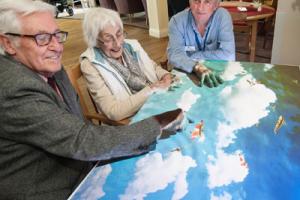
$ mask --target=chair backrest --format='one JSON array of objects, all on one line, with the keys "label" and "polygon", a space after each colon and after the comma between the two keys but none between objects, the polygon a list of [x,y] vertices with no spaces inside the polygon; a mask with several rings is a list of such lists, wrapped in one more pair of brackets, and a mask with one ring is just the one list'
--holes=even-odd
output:
[{"label": "chair backrest", "polygon": [[239,33],[243,33],[244,36],[242,37],[246,37],[245,42],[247,50],[245,51],[240,51],[236,46],[236,52],[243,53],[249,53],[252,45],[251,42],[251,34],[252,26],[249,25],[247,21],[247,14],[244,12],[229,12],[231,16],[233,24],[233,29],[235,34]]},{"label": "chair backrest", "polygon": [[278,1],[279,0],[265,0],[264,2],[265,4],[274,8],[277,9]]},{"label": "chair backrest", "polygon": [[231,16],[233,23],[240,21],[246,21],[247,15],[246,13],[240,12],[229,12]]},{"label": "chair backrest", "polygon": [[[122,120],[118,121],[114,121],[107,118],[105,115],[98,113],[96,106],[88,91],[86,87],[86,85],[80,85],[79,81],[82,77],[83,78],[81,70],[80,69],[80,64],[75,65],[77,66],[71,68],[66,71],[70,80],[70,81],[77,93],[79,97],[81,107],[85,117],[88,119],[94,119],[99,121],[100,124],[102,122],[109,125],[124,125],[129,124],[130,120],[129,118]],[[89,100],[92,104],[93,108],[95,112],[93,113],[89,111],[89,109],[88,102],[85,100]],[[87,95],[84,95],[83,91],[85,88]],[[82,78],[83,83],[85,83],[83,79]]]},{"label": "chair backrest", "polygon": [[84,101],[84,97],[78,83],[78,80],[82,77],[82,73],[80,69],[80,64],[79,64],[74,67],[67,70],[67,73],[71,83],[76,91],[78,95],[80,100],[80,104],[85,116],[88,112],[89,114],[88,107]]},{"label": "chair backrest", "polygon": [[117,10],[116,4],[115,4],[114,0],[99,0],[100,7],[103,7],[108,9]]},{"label": "chair backrest", "polygon": [[145,11],[146,19],[146,23],[148,26],[148,17],[149,19],[148,15],[148,11],[147,6],[148,8],[147,4],[147,0],[142,0],[142,3]]},{"label": "chair backrest", "polygon": [[177,14],[177,13],[182,11],[188,7],[189,7],[189,0],[170,0],[166,1],[168,2],[168,11],[169,17],[170,19],[173,15]]},{"label": "chair backrest", "polygon": [[264,35],[263,48],[265,49],[267,44],[267,40],[273,40],[274,34],[274,30],[276,17],[276,13],[278,2],[278,0],[269,0],[264,2],[265,4],[274,8],[275,9],[275,13],[272,17],[265,20],[264,27]]},{"label": "chair backrest", "polygon": [[145,11],[141,0],[114,0],[115,4],[116,4],[117,10],[119,13],[120,14],[132,14]]}]

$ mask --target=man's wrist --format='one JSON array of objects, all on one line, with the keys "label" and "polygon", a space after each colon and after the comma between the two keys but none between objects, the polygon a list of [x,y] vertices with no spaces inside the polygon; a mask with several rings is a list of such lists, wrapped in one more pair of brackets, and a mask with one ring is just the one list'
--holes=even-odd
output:
[{"label": "man's wrist", "polygon": [[197,63],[194,67],[194,72],[197,74],[210,73],[211,71],[201,63]]},{"label": "man's wrist", "polygon": [[200,66],[197,62],[196,64],[193,68],[193,70],[195,73],[199,72]]}]

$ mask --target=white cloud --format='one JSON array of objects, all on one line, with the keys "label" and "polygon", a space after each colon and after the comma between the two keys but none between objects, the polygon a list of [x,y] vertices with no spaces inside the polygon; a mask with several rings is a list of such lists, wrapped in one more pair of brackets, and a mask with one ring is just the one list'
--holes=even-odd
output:
[{"label": "white cloud", "polygon": [[208,187],[211,188],[228,185],[234,182],[241,182],[246,178],[249,170],[245,159],[243,164],[241,162],[241,154],[237,151],[232,154],[225,153],[223,149],[233,143],[236,137],[236,131],[240,129],[250,127],[258,123],[260,119],[268,115],[269,111],[267,109],[271,103],[276,102],[276,96],[274,92],[263,85],[258,83],[251,75],[245,75],[233,86],[224,88],[220,95],[221,101],[225,104],[221,109],[226,121],[218,124],[217,133],[217,143],[216,150],[217,154],[216,157],[210,156],[209,160],[206,164],[209,176],[208,181]]},{"label": "white cloud", "polygon": [[232,197],[229,193],[225,192],[223,194],[219,196],[215,196],[213,192],[211,195],[211,200],[231,200],[232,198]]},{"label": "white cloud", "polygon": [[[266,87],[262,84],[258,84],[251,75],[245,75],[234,87],[226,87],[221,93],[221,98],[224,105],[221,109],[226,119],[226,123],[220,123],[217,132],[219,137],[218,142],[218,147],[223,148],[229,145],[236,136],[232,133],[236,130],[244,128],[250,127],[258,123],[260,119],[268,115],[269,110],[267,110],[268,106],[276,100],[276,96],[274,92]],[[251,86],[250,82],[256,83]]]},{"label": "white cloud", "polygon": [[245,74],[246,72],[239,62],[229,62],[229,64],[226,68],[221,76],[222,79],[228,81],[233,80],[237,75],[241,74]]},{"label": "white cloud", "polygon": [[167,157],[163,159],[162,154],[158,153],[148,154],[144,157],[139,160],[136,164],[136,168],[135,177],[133,181],[129,183],[128,187],[126,189],[125,194],[120,196],[121,200],[141,199],[145,198],[149,193],[153,193],[166,188],[169,184],[174,182],[174,193],[172,199],[179,199],[183,197],[187,194],[188,190],[188,186],[186,178],[188,170],[192,167],[196,167],[196,163],[191,157],[187,156],[183,156],[180,151],[174,151],[169,153]]},{"label": "white cloud", "polygon": [[232,154],[227,154],[222,151],[218,151],[217,153],[217,157],[210,156],[208,161],[206,164],[206,168],[207,166],[209,176],[208,183],[208,187],[211,188],[229,185],[233,182],[242,182],[246,176],[247,176],[249,171],[248,167],[243,164],[240,159],[240,155],[243,155],[238,151]]},{"label": "white cloud", "polygon": [[221,148],[229,146],[230,144],[234,142],[234,140],[236,137],[235,133],[234,135],[233,133],[235,129],[231,126],[227,124],[223,123],[221,123],[218,125],[217,134],[217,149],[221,149]]},{"label": "white cloud", "polygon": [[268,71],[274,67],[274,65],[270,64],[265,64],[264,67],[264,71]]},{"label": "white cloud", "polygon": [[90,180],[89,178],[90,187],[89,187],[81,194],[80,199],[84,199],[95,200],[99,199],[105,195],[105,193],[103,190],[103,186],[105,183],[108,176],[111,172],[112,170],[111,165],[105,165],[100,168],[101,169],[96,170],[96,174],[93,174],[92,178]]},{"label": "white cloud", "polygon": [[177,102],[177,106],[180,108],[184,111],[188,111],[191,107],[197,100],[197,99],[201,97],[200,96],[199,94],[196,95],[191,92],[192,89],[190,87],[190,89],[186,91],[182,94],[181,99]]}]

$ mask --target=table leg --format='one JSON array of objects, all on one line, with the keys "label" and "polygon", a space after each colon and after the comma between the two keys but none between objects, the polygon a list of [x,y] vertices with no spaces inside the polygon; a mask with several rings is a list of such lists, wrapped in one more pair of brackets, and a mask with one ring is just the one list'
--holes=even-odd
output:
[{"label": "table leg", "polygon": [[257,28],[258,22],[257,20],[253,20],[253,21],[248,22],[251,23],[251,35],[250,50],[250,62],[254,62],[255,61],[256,47],[257,32]]}]

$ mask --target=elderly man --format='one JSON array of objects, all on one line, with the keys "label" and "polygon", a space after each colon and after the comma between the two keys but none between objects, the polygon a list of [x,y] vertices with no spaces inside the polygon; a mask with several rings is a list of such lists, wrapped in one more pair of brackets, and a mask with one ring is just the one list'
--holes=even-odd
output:
[{"label": "elderly man", "polygon": [[[53,18],[55,11],[53,6],[39,1],[23,0],[14,1],[8,0],[0,0],[0,45],[1,49],[0,64],[0,199],[66,199],[91,168],[93,161],[100,160],[106,160],[119,157],[138,155],[149,151],[161,133],[161,128],[180,115],[177,111],[172,113],[171,120],[166,119],[162,116],[151,118],[130,126],[116,127],[106,127],[95,126],[84,121],[78,102],[78,98],[67,77],[65,72],[61,67],[61,60],[63,49],[62,43],[67,40],[67,33],[59,29]],[[53,88],[46,83],[51,81]]]},{"label": "elderly man", "polygon": [[207,59],[210,60],[226,60],[230,61],[235,60],[235,47],[232,21],[229,13],[224,9],[219,7],[219,0],[189,0],[190,7],[172,17],[169,24],[169,35],[168,58],[171,65],[186,72],[190,73],[194,71],[201,80],[200,85],[205,84],[210,87],[216,86],[223,81],[210,70],[203,66],[199,61]]}]

